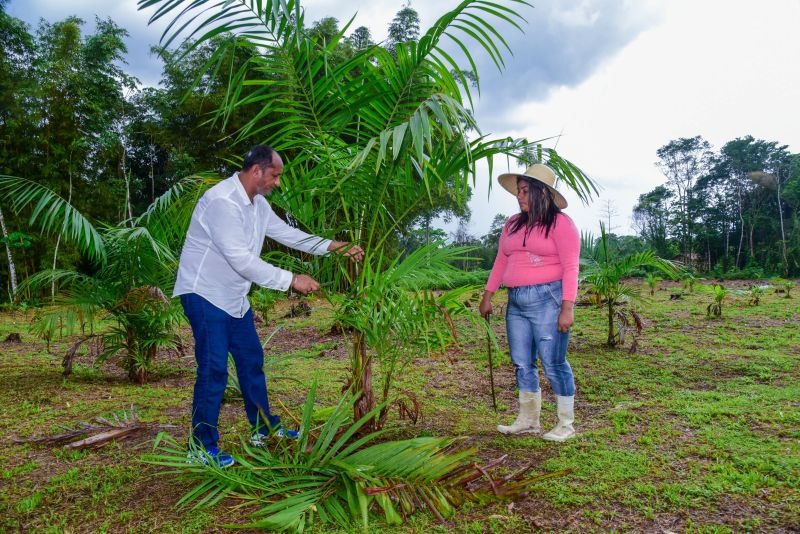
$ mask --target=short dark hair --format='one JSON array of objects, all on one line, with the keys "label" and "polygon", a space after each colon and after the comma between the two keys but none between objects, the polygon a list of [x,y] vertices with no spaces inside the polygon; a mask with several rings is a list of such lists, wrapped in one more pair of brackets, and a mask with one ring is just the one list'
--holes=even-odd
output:
[{"label": "short dark hair", "polygon": [[249,169],[254,165],[258,165],[262,167],[271,167],[273,159],[273,154],[275,154],[275,150],[267,145],[255,145],[248,150],[244,157],[242,168],[243,172]]}]

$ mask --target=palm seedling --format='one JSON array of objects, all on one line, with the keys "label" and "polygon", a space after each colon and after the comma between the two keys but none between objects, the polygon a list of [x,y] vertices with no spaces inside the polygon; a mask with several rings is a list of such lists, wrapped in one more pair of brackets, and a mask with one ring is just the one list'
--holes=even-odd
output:
[{"label": "palm seedling", "polygon": [[646,274],[645,282],[649,289],[650,296],[652,297],[658,287],[659,283],[663,278],[655,276],[651,273]]},{"label": "palm seedling", "polygon": [[785,280],[783,284],[784,288],[786,292],[785,298],[791,298],[790,294],[791,290],[794,286],[795,285],[793,281],[789,280]]},{"label": "palm seedling", "polygon": [[754,306],[759,306],[761,296],[763,295],[765,290],[764,287],[756,285],[752,285],[749,292],[750,298],[750,304]]},{"label": "palm seedling", "polygon": [[[635,269],[646,267],[657,269],[673,279],[678,272],[674,264],[657,256],[651,250],[628,255],[620,255],[617,250],[613,250],[603,222],[600,222],[601,236],[596,241],[587,236],[582,244],[582,259],[584,267],[581,277],[583,281],[591,285],[592,290],[605,305],[608,319],[607,344],[612,347],[624,342],[625,329],[618,327],[616,323],[623,327],[630,324],[641,325],[641,319],[630,311],[620,307],[626,298],[639,298],[638,288],[623,281],[631,276]],[[626,313],[631,316],[630,320],[625,317]]]},{"label": "palm seedling", "polygon": [[716,284],[710,288],[713,293],[714,301],[707,306],[707,316],[722,317],[723,303],[728,293],[727,289],[720,285]]},{"label": "palm seedling", "polygon": [[[242,68],[229,74],[227,97],[215,120],[224,121],[256,102],[260,111],[238,131],[237,140],[245,144],[266,143],[279,150],[287,163],[280,190],[269,201],[288,215],[295,224],[314,233],[360,244],[367,253],[362,266],[350,266],[346,261],[312,260],[295,266],[314,273],[345,296],[333,299],[341,322],[349,326],[352,343],[351,391],[357,396],[355,419],[372,412],[376,402],[372,387],[372,357],[379,358],[389,377],[395,376],[396,362],[429,345],[427,332],[439,338],[448,328],[432,327],[436,315],[441,322],[456,308],[454,298],[445,306],[423,290],[403,291],[386,280],[411,279],[414,270],[431,272],[431,266],[417,257],[400,261],[397,244],[398,236],[418,216],[446,205],[464,206],[476,177],[476,162],[485,158],[492,169],[492,157],[518,154],[531,144],[527,140],[494,139],[481,133],[472,113],[471,83],[463,72],[476,70],[475,52],[485,52],[500,69],[509,46],[495,26],[502,23],[521,28],[520,9],[530,6],[525,0],[466,0],[440,18],[417,40],[394,44],[391,50],[376,44],[347,54],[337,53],[346,40],[347,26],[324,40],[305,26],[304,13],[298,1],[250,0],[139,0],[139,8],[154,8],[151,21],[173,17],[163,40],[168,47],[188,26],[196,29],[186,35],[187,51],[217,36],[226,35],[208,65],[209,73],[240,46],[253,52]],[[557,171],[563,183],[586,201],[597,189],[580,170],[551,150],[537,151]],[[450,46],[462,51],[463,65],[447,51]]]},{"label": "palm seedling", "polygon": [[[133,381],[143,384],[158,349],[180,346],[175,331],[183,315],[164,294],[171,288],[176,260],[171,250],[152,234],[149,228],[139,220],[97,229],[68,202],[40,184],[23,178],[0,176],[0,197],[7,200],[16,212],[31,208],[30,225],[39,227],[44,235],[57,234],[95,262],[95,271],[91,274],[68,269],[53,269],[40,272],[28,278],[23,285],[29,291],[44,291],[52,286],[59,288],[52,304],[37,311],[32,328],[35,333],[49,342],[57,336],[80,334],[68,350],[64,360],[65,374],[69,374],[80,347],[93,340],[98,364],[116,358]],[[95,333],[94,326],[101,320],[110,321],[110,326]]]},{"label": "palm seedling", "polygon": [[[779,288],[781,292],[785,293],[784,298],[791,298],[790,293],[795,284],[792,280],[789,280],[778,277],[776,277],[771,280],[774,285]],[[775,290],[778,292],[778,289]]]},{"label": "palm seedling", "polygon": [[688,292],[692,293],[695,285],[697,281],[697,277],[689,271],[685,271],[680,275],[680,279],[682,282],[683,286]]}]

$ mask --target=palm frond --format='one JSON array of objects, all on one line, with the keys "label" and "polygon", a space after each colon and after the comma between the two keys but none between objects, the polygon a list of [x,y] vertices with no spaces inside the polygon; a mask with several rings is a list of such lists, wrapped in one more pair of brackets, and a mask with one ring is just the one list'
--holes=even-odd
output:
[{"label": "palm frond", "polygon": [[154,238],[160,242],[167,244],[174,250],[178,250],[182,243],[187,231],[193,210],[199,199],[206,190],[220,181],[221,177],[214,173],[200,173],[185,178],[173,186],[153,202],[142,215],[134,220],[132,226],[137,227],[146,227]]},{"label": "palm frond", "polygon": [[0,198],[11,206],[12,210],[19,213],[26,209],[31,208],[29,224],[38,228],[46,235],[57,235],[72,243],[81,251],[91,258],[103,263],[106,253],[103,241],[99,233],[88,219],[81,214],[75,207],[50,189],[29,179],[4,175],[0,175]]},{"label": "palm frond", "polygon": [[[278,441],[269,451],[244,446],[237,466],[226,469],[186,464],[186,451],[169,435],[159,434],[152,453],[144,461],[168,468],[166,474],[177,475],[194,486],[178,501],[181,506],[208,507],[229,496],[258,507],[247,527],[280,531],[310,527],[315,521],[350,529],[355,522],[367,529],[374,512],[380,510],[389,524],[396,524],[415,511],[425,507],[439,517],[449,517],[460,503],[469,500],[483,501],[517,495],[540,477],[526,476],[529,466],[512,476],[479,482],[486,470],[474,469],[473,450],[455,451],[453,439],[426,437],[368,445],[380,434],[366,434],[351,442],[357,431],[375,415],[371,413],[350,426],[347,422],[354,398],[350,397],[338,404],[317,435],[307,431],[294,447]],[[311,421],[316,389],[315,384],[310,390],[303,412],[304,429]]]}]

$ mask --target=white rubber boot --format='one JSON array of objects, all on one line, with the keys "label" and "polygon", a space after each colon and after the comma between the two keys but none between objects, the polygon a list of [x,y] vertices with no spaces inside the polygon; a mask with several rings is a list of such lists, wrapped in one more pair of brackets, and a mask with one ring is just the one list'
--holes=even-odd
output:
[{"label": "white rubber boot", "polygon": [[509,426],[501,425],[496,426],[498,431],[505,434],[540,433],[541,394],[541,390],[536,392],[520,391],[519,396],[519,413],[517,418],[513,424]]},{"label": "white rubber boot", "polygon": [[575,431],[573,427],[574,417],[574,396],[556,396],[557,404],[558,424],[549,432],[541,436],[546,440],[561,442],[567,440],[575,435]]}]

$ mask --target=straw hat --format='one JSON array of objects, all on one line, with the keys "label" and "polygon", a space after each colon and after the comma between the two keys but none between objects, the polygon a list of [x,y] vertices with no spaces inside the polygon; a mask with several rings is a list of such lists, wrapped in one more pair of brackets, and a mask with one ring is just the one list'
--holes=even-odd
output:
[{"label": "straw hat", "polygon": [[538,181],[545,185],[552,193],[556,206],[561,209],[566,208],[568,204],[565,198],[558,191],[555,187],[557,177],[554,171],[547,165],[537,163],[528,167],[524,173],[506,173],[499,176],[498,181],[502,187],[514,195],[517,196],[517,179],[521,177]]}]

